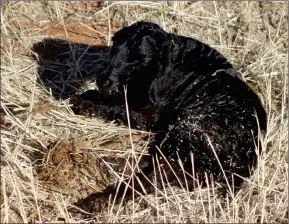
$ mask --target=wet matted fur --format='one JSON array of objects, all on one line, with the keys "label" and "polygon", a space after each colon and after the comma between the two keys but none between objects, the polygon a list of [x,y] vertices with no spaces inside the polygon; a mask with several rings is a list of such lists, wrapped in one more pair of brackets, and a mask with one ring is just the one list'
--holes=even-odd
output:
[{"label": "wet matted fur", "polygon": [[[157,24],[141,21],[117,31],[112,39],[113,43],[112,47],[103,57],[107,59],[106,66],[96,80],[100,91],[89,91],[71,100],[75,113],[80,113],[84,111],[107,120],[115,120],[122,124],[128,124],[123,85],[127,87],[127,100],[129,108],[130,122],[132,128],[151,131],[157,134],[149,147],[150,156],[147,158],[149,165],[136,175],[144,183],[148,182],[146,178],[153,170],[153,162],[156,158],[164,164],[164,157],[176,171],[180,169],[179,160],[187,173],[192,173],[192,154],[194,159],[194,171],[198,174],[208,174],[218,181],[240,186],[244,180],[237,176],[249,177],[257,160],[258,130],[266,131],[266,113],[258,97],[248,86],[226,58],[213,48],[195,39],[168,33]],[[79,206],[89,211],[101,211],[107,204],[108,195],[116,193],[116,185],[109,186],[104,192],[93,195],[79,202]],[[120,198],[124,192],[126,181],[121,186],[118,194]],[[135,190],[143,192],[137,181],[134,185]],[[126,190],[126,199],[130,196],[132,191]]]}]

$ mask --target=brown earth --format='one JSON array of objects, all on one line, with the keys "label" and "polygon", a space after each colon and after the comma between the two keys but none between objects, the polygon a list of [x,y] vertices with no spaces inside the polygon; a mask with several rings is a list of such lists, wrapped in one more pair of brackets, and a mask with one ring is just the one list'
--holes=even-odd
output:
[{"label": "brown earth", "polygon": [[[36,169],[37,177],[43,187],[49,191],[58,192],[71,197],[71,204],[91,194],[98,192],[106,188],[106,186],[116,180],[115,176],[113,174],[105,164],[102,159],[109,163],[118,174],[123,172],[126,161],[125,158],[104,157],[100,158],[97,151],[88,149],[91,145],[98,145],[103,147],[112,149],[130,145],[130,137],[123,137],[116,141],[98,141],[96,142],[82,138],[76,139],[65,139],[51,144],[47,147],[48,149],[42,158],[37,157],[40,162],[36,163]],[[132,135],[132,141],[135,142],[143,140],[149,136],[146,134]],[[35,141],[34,143],[30,141],[29,145],[39,148],[40,147]],[[127,169],[124,174],[131,175],[131,169]],[[146,164],[138,164],[143,167]]]},{"label": "brown earth", "polygon": [[72,199],[72,203],[90,194],[100,191],[106,187],[108,182],[102,172],[99,166],[101,160],[95,157],[98,155],[91,150],[87,150],[88,143],[80,139],[73,139],[71,140],[63,140],[51,145],[48,150],[43,159],[43,163],[37,165],[36,171],[38,175],[38,179],[42,182],[44,187],[55,192],[60,192],[64,195],[70,195]]}]

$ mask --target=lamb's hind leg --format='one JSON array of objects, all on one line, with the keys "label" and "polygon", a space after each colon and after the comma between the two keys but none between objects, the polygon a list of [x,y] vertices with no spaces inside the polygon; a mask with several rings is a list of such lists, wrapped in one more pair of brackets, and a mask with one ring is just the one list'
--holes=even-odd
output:
[{"label": "lamb's hind leg", "polygon": [[[150,151],[151,155],[145,156],[145,160],[149,164],[141,170],[141,172],[137,173],[133,178],[129,178],[118,182],[107,187],[104,191],[97,193],[89,195],[88,197],[77,202],[75,205],[88,212],[101,212],[108,209],[109,199],[111,196],[111,204],[113,201],[114,205],[131,200],[133,197],[136,198],[142,195],[148,194],[154,192],[158,189],[159,190],[165,187],[169,184],[174,184],[178,182],[184,187],[183,182],[184,184],[184,173],[178,168],[173,167],[163,159],[160,152],[155,147],[160,144],[164,137],[164,133],[160,133],[154,138],[158,141],[151,144],[150,147]],[[176,169],[173,171],[171,170]]]},{"label": "lamb's hind leg", "polygon": [[[114,184],[109,185],[104,191],[89,195],[89,196],[77,202],[76,206],[84,210],[84,211],[92,213],[104,211],[108,209],[109,203],[116,205],[120,204],[121,202],[125,202],[132,199],[133,195],[135,198],[141,195],[154,191],[153,186],[151,183],[152,179],[149,174],[152,174],[153,168],[150,163],[138,173],[133,176],[133,178],[129,178],[118,182]],[[149,160],[150,157],[146,158]],[[110,197],[112,199],[109,201]]]}]

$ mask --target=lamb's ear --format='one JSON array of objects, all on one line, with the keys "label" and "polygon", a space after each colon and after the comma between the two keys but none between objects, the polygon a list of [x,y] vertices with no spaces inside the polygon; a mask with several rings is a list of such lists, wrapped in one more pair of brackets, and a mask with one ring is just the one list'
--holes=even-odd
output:
[{"label": "lamb's ear", "polygon": [[152,30],[148,35],[144,36],[143,41],[143,42],[142,46],[145,47],[144,51],[148,51],[149,50],[152,52],[156,53],[160,53],[166,40],[166,37],[167,33],[161,30]]},{"label": "lamb's ear", "polygon": [[120,44],[131,38],[132,38],[140,33],[149,35],[153,34],[157,32],[164,32],[164,30],[158,25],[154,23],[142,21],[141,21],[134,23],[131,25],[123,28],[116,32],[112,38],[113,43],[116,44]]},{"label": "lamb's ear", "polygon": [[140,22],[137,22],[131,25],[132,26],[138,27],[140,29],[144,29],[152,31],[157,31],[155,30],[163,31],[163,29],[157,24],[150,22],[142,21],[138,21]]}]

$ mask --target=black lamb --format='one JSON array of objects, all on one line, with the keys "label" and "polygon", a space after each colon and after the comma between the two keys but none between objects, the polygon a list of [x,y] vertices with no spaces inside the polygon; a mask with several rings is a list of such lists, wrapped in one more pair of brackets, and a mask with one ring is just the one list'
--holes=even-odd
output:
[{"label": "black lamb", "polygon": [[[156,134],[153,141],[149,146],[148,166],[135,176],[140,179],[144,186],[148,185],[149,174],[153,172],[156,159],[162,163],[167,160],[174,169],[180,170],[179,160],[187,174],[192,174],[192,155],[194,164],[194,172],[200,176],[206,173],[216,181],[237,187],[241,186],[243,178],[249,177],[257,161],[258,135],[260,129],[265,134],[267,123],[266,113],[257,95],[250,89],[241,76],[226,59],[218,51],[195,39],[165,32],[160,26],[149,22],[140,21],[118,31],[112,38],[113,44],[109,52],[104,56],[107,60],[96,80],[99,91],[90,90],[78,97],[72,99],[74,113],[88,112],[106,120],[115,120],[122,124],[128,124],[125,103],[124,85],[127,91],[127,101],[129,109],[131,128],[151,131]],[[90,196],[80,201],[77,205],[89,211],[100,211],[106,206],[109,195],[116,196],[117,183],[110,186],[104,191]],[[130,183],[125,193],[127,179],[121,184],[117,198],[121,198],[125,194],[125,198],[130,198],[132,192]],[[135,181],[133,190],[143,193],[141,186]]]}]

